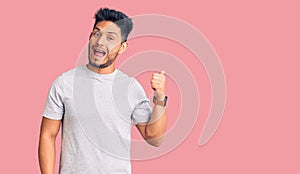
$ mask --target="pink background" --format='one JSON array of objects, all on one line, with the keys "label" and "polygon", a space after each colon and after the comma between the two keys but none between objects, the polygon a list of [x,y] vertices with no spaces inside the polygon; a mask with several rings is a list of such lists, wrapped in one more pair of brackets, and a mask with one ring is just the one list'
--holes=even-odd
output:
[{"label": "pink background", "polygon": [[[201,103],[198,120],[190,135],[176,149],[165,155],[151,160],[137,161],[132,162],[133,173],[208,173],[212,174],[223,173],[300,173],[299,163],[300,159],[300,123],[299,100],[300,96],[299,69],[300,62],[299,43],[300,38],[299,15],[299,5],[296,1],[288,0],[283,2],[275,1],[253,1],[249,2],[233,1],[163,1],[154,0],[146,2],[136,1],[46,1],[28,0],[24,1],[0,2],[1,40],[1,110],[1,144],[0,153],[1,162],[0,173],[39,173],[37,153],[39,129],[43,109],[49,88],[53,80],[61,73],[75,66],[81,50],[88,40],[88,36],[93,24],[93,15],[98,8],[105,6],[118,9],[131,16],[145,14],[161,14],[176,17],[194,26],[206,36],[216,51],[223,65],[227,84],[227,102],[222,122],[211,140],[204,146],[198,146],[199,136],[209,111],[210,102],[210,90],[209,81],[203,67],[193,59],[189,59],[182,48],[179,52],[175,45],[167,47],[169,42],[160,42],[162,46],[157,45],[158,41],[150,39],[148,43],[140,39],[134,40],[130,43],[129,51],[118,60],[118,64],[135,52],[150,49],[161,49],[176,55],[182,59],[189,67],[197,81]],[[180,99],[175,83],[170,79],[166,94],[173,95],[174,101],[170,100],[168,110],[169,130],[175,122],[179,112],[176,99]],[[152,93],[148,82],[150,73],[138,77],[148,94]],[[134,129],[133,135],[138,137]]]}]

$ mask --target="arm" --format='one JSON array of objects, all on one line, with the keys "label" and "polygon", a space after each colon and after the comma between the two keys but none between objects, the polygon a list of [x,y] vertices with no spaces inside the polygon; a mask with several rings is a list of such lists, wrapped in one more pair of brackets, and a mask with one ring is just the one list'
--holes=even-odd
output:
[{"label": "arm", "polygon": [[[149,122],[144,124],[137,124],[136,126],[142,136],[149,144],[157,147],[161,145],[163,140],[163,137],[166,131],[166,111],[164,106],[158,105],[154,105],[152,111],[151,118]],[[151,84],[151,85],[154,90],[154,94],[156,98],[161,100],[164,98],[165,94],[165,78],[163,70],[161,73],[154,73],[152,77]]]},{"label": "arm", "polygon": [[55,143],[56,137],[59,131],[60,127],[61,120],[53,120],[43,117],[40,130],[40,135],[38,152],[41,174],[54,174],[55,162]]},{"label": "arm", "polygon": [[163,140],[163,135],[165,134],[166,130],[166,116],[165,107],[163,106],[158,105],[154,105],[150,121],[146,124],[137,124],[136,126],[142,136],[149,144],[157,147],[161,145]]}]

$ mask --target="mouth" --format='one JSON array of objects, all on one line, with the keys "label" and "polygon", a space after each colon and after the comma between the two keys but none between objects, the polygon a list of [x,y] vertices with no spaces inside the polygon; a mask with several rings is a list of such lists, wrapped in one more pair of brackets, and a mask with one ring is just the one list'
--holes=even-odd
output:
[{"label": "mouth", "polygon": [[101,58],[105,56],[106,55],[106,51],[99,49],[94,48],[93,51],[94,56],[99,57],[97,58]]}]

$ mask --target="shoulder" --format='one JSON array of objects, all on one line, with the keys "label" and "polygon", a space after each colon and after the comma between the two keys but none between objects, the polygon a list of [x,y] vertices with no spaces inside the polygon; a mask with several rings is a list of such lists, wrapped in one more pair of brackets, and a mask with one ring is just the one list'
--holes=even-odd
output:
[{"label": "shoulder", "polygon": [[68,84],[73,82],[74,81],[74,77],[77,76],[82,76],[85,72],[83,68],[85,67],[81,66],[76,66],[78,67],[74,67],[62,73],[61,74],[58,78],[59,82],[62,84]]},{"label": "shoulder", "polygon": [[68,70],[63,73],[62,72],[62,76],[65,78],[69,78],[72,77],[76,74],[80,74],[84,73],[83,68],[83,66],[76,66],[78,67],[74,67]]},{"label": "shoulder", "polygon": [[74,68],[73,68],[64,72],[59,74],[52,82],[51,88],[60,89],[62,90],[65,86],[66,83],[74,81],[73,80],[73,78],[75,74],[76,70],[81,69],[77,67],[76,67]]}]

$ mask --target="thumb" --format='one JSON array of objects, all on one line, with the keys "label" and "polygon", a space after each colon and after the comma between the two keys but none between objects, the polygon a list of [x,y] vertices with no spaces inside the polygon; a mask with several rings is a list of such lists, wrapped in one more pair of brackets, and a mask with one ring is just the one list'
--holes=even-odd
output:
[{"label": "thumb", "polygon": [[162,75],[166,74],[165,73],[165,71],[163,70],[159,73]]}]

